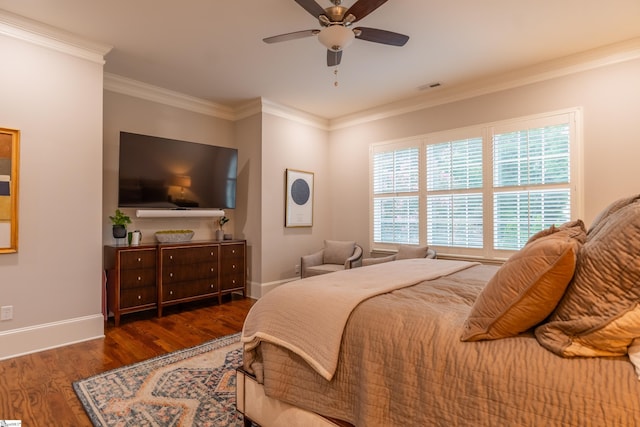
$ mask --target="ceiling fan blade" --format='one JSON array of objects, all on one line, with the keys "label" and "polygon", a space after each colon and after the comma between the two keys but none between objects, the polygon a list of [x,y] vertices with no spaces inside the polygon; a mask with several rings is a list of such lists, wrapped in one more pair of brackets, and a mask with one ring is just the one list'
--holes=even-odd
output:
[{"label": "ceiling fan blade", "polygon": [[409,36],[389,31],[373,28],[361,27],[353,29],[357,39],[389,45],[398,46],[404,46],[409,39]]},{"label": "ceiling fan blade", "polygon": [[327,50],[327,66],[332,67],[332,66],[336,66],[340,64],[343,51],[337,51]]},{"label": "ceiling fan blade", "polygon": [[294,0],[314,17],[317,18],[322,15],[325,15],[325,10],[317,3],[313,0]]},{"label": "ceiling fan blade", "polygon": [[352,22],[362,19],[385,3],[388,0],[358,0],[345,12],[344,16],[352,15],[356,18]]},{"label": "ceiling fan blade", "polygon": [[263,41],[269,44],[297,39],[316,35],[321,31],[317,29],[313,29],[311,30],[306,30],[289,33],[268,37],[263,39]]}]

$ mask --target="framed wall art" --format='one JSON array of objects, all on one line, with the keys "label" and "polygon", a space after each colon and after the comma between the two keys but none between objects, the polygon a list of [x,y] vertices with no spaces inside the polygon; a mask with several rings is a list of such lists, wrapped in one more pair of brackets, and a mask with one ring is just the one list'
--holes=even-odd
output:
[{"label": "framed wall art", "polygon": [[313,224],[313,203],[314,181],[314,173],[291,169],[286,169],[286,184],[285,227],[311,227]]},{"label": "framed wall art", "polygon": [[18,172],[19,156],[18,152],[19,146],[19,130],[0,128],[0,254],[17,252],[18,246]]}]

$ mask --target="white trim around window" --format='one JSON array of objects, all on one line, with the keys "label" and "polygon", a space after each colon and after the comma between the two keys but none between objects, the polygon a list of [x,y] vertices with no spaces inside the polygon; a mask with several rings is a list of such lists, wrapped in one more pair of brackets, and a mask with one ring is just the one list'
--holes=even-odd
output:
[{"label": "white trim around window", "polygon": [[554,223],[581,218],[583,214],[582,112],[580,108],[568,109],[417,136],[400,140],[373,143],[370,147],[370,247],[375,251],[393,250],[397,244],[430,245],[442,256],[503,261],[523,245],[531,234]]}]

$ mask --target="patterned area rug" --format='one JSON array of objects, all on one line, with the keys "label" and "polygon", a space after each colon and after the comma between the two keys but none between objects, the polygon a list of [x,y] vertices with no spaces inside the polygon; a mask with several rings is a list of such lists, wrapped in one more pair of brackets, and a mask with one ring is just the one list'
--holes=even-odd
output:
[{"label": "patterned area rug", "polygon": [[242,414],[236,412],[235,403],[236,378],[235,369],[242,364],[242,351],[239,334],[234,334],[191,348],[182,350],[110,371],[73,383],[74,389],[94,426],[134,426],[163,427],[212,426],[243,426]]}]

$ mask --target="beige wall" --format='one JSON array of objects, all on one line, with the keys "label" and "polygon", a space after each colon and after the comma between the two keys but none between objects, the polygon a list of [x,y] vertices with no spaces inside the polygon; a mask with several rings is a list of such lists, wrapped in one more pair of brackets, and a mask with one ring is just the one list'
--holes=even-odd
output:
[{"label": "beige wall", "polygon": [[19,249],[17,253],[0,255],[0,306],[13,306],[14,319],[0,322],[0,358],[96,337],[103,335],[103,321],[101,313],[102,179],[102,97],[103,64],[98,58],[90,60],[21,40],[0,35],[0,51],[5,59],[0,70],[0,126],[21,130],[19,199]]},{"label": "beige wall", "polygon": [[261,191],[262,175],[262,117],[259,113],[237,121],[235,125],[235,138],[238,150],[238,176],[237,199],[235,222],[235,233],[247,239],[247,252],[249,295],[260,296],[260,285],[262,274],[261,264],[262,252],[261,222],[262,214],[262,196]]},{"label": "beige wall", "polygon": [[[299,264],[301,255],[308,254],[322,248],[324,239],[332,238],[330,227],[331,206],[333,202],[330,185],[331,168],[329,162],[328,132],[317,127],[270,114],[263,114],[262,149],[262,237],[261,282],[265,284],[295,277],[295,265]],[[295,169],[314,173],[313,227],[285,228],[285,169]]]},{"label": "beige wall", "polygon": [[615,199],[640,192],[638,177],[638,159],[640,155],[640,141],[637,136],[640,113],[640,60],[634,60],[543,82],[409,113],[377,121],[332,131],[330,137],[331,191],[334,202],[331,206],[331,236],[349,236],[366,245],[365,251],[369,250],[369,214],[368,195],[369,189],[368,148],[370,143],[421,135],[426,133],[574,107],[583,107],[584,137],[584,169],[583,219],[588,226],[602,208]]},{"label": "beige wall", "polygon": [[[113,214],[117,206],[118,164],[119,152],[119,132],[123,131],[199,143],[229,147],[235,147],[233,122],[202,114],[106,90],[104,94],[104,126],[103,209],[102,237],[105,244],[114,244],[115,240],[112,235],[112,228],[108,216]],[[133,223],[127,226],[128,230],[141,230],[144,242],[155,242],[154,231],[166,229],[191,229],[195,231],[194,240],[213,239],[217,225],[217,219],[211,218],[136,218],[136,208],[121,209],[132,218]],[[234,210],[226,210],[225,214],[232,219],[225,229],[237,235]]]}]

